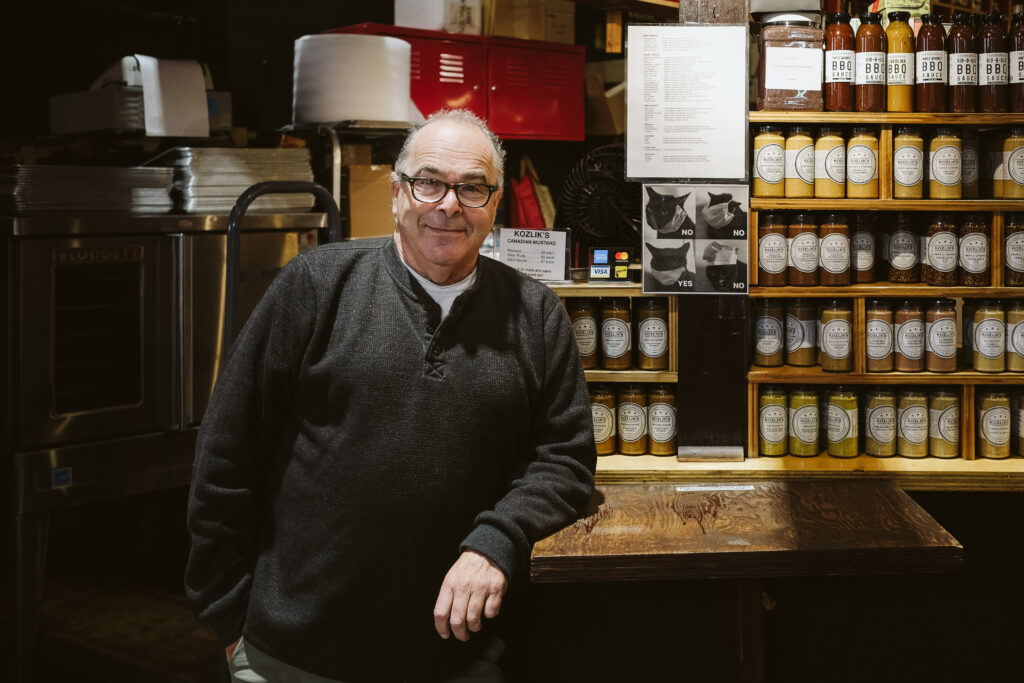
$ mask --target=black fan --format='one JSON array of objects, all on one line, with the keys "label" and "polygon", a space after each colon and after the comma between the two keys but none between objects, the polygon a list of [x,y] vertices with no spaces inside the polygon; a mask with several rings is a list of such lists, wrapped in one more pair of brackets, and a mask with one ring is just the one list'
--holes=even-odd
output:
[{"label": "black fan", "polygon": [[571,228],[574,260],[578,265],[589,247],[633,247],[639,255],[642,231],[642,184],[625,181],[625,156],[624,145],[620,143],[599,147],[587,153],[571,171],[564,184],[558,207],[556,223]]}]

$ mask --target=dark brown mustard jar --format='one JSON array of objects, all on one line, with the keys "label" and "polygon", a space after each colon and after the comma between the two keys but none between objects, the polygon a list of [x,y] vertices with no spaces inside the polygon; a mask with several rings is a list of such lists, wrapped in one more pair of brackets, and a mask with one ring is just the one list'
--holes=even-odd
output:
[{"label": "dark brown mustard jar", "polygon": [[948,299],[938,299],[931,302],[928,307],[926,315],[925,334],[926,370],[936,372],[952,372],[956,370],[957,364],[957,348],[956,344],[957,328],[954,302]]},{"label": "dark brown mustard jar", "polygon": [[909,372],[915,372],[923,370],[925,366],[925,354],[924,343],[925,328],[924,313],[920,304],[913,300],[905,300],[896,311],[894,317],[895,348],[894,359],[894,366],[896,371]]},{"label": "dark brown mustard jar", "polygon": [[972,15],[966,12],[958,11],[953,14],[953,23],[947,38],[947,50],[949,55],[948,68],[948,107],[950,112],[959,113],[970,113],[976,111],[977,86],[978,82],[978,53]]},{"label": "dark brown mustard jar", "polygon": [[780,300],[767,299],[763,300],[755,300],[753,304],[754,332],[754,342],[753,363],[760,366],[782,366],[784,358],[785,330],[784,325],[785,315],[784,306]]},{"label": "dark brown mustard jar", "polygon": [[867,303],[866,309],[865,340],[868,372],[885,372],[893,370],[894,364],[893,354],[894,350],[894,337],[893,312],[891,306],[884,300],[872,300]]},{"label": "dark brown mustard jar", "polygon": [[589,388],[595,443],[598,455],[608,455],[614,453],[616,448],[616,396],[606,384],[592,384]]},{"label": "dark brown mustard jar", "polygon": [[788,280],[790,285],[797,286],[816,286],[819,282],[819,250],[818,227],[812,214],[798,213],[791,217],[787,232],[789,245],[788,268]]},{"label": "dark brown mustard jar", "polygon": [[669,347],[668,302],[666,297],[643,298],[635,302],[634,316],[636,332],[637,365],[640,370],[667,370],[669,363]]},{"label": "dark brown mustard jar", "polygon": [[626,455],[642,455],[648,452],[648,435],[647,412],[648,398],[643,385],[633,384],[623,385],[617,395],[617,448],[619,453]]},{"label": "dark brown mustard jar", "polygon": [[598,343],[599,339],[598,324],[598,305],[596,300],[582,297],[572,297],[567,300],[566,304],[584,370],[598,368],[599,362]]},{"label": "dark brown mustard jar", "polygon": [[968,214],[964,219],[959,231],[959,280],[961,285],[968,286],[989,286],[991,282],[990,255],[990,242],[991,228],[987,220],[979,214]]},{"label": "dark brown mustard jar", "polygon": [[850,23],[850,14],[843,12],[830,14],[825,32],[824,105],[826,111],[854,111],[855,36]]},{"label": "dark brown mustard jar", "polygon": [[957,285],[958,245],[957,227],[949,214],[939,214],[934,216],[928,228],[925,244],[923,261],[927,263],[927,267],[922,264],[922,278],[926,284],[937,286],[953,286]]},{"label": "dark brown mustard jar", "polygon": [[1019,12],[1014,14],[1008,39],[1009,45],[1009,106],[1011,112],[1024,112],[1024,12]]},{"label": "dark brown mustard jar", "polygon": [[920,28],[916,40],[916,63],[915,108],[917,112],[946,112],[947,67],[946,36],[940,17],[936,14],[925,14],[922,18],[923,24]]},{"label": "dark brown mustard jar", "polygon": [[896,283],[911,283],[920,281],[920,270],[919,239],[911,215],[901,213],[896,215],[888,237],[889,281]]},{"label": "dark brown mustard jar", "polygon": [[978,110],[983,113],[998,113],[1007,111],[1008,97],[1008,42],[1003,28],[1002,17],[998,12],[991,12],[983,15],[982,26],[978,34],[979,69],[978,84]]},{"label": "dark brown mustard jar", "polygon": [[1004,281],[1007,286],[1024,286],[1024,214],[1011,214],[1006,218],[1004,260]]},{"label": "dark brown mustard jar", "polygon": [[872,213],[860,212],[855,215],[855,222],[852,229],[851,246],[851,260],[852,274],[851,279],[854,284],[875,282],[876,242],[875,217]]},{"label": "dark brown mustard jar", "polygon": [[648,421],[649,451],[651,455],[660,456],[674,456],[678,455],[677,438],[676,399],[674,390],[666,385],[656,385],[648,392]]},{"label": "dark brown mustard jar", "polygon": [[860,16],[861,23],[855,36],[855,60],[856,64],[855,83],[855,107],[857,111],[881,112],[885,110],[886,94],[886,62],[887,42],[886,35],[880,24],[880,13],[865,13]]},{"label": "dark brown mustard jar", "polygon": [[782,214],[770,212],[763,212],[758,215],[758,286],[784,286],[788,284],[788,254],[787,225]]},{"label": "dark brown mustard jar", "polygon": [[604,298],[601,313],[601,367],[608,370],[625,370],[631,368],[631,316],[629,298]]},{"label": "dark brown mustard jar", "polygon": [[845,286],[850,284],[851,256],[850,229],[846,214],[828,214],[822,222],[819,231],[819,279],[821,285],[830,286]]}]

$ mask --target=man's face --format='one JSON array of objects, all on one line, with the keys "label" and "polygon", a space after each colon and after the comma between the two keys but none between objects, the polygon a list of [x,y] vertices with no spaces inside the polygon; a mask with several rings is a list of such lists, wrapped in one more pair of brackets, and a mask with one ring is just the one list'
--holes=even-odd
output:
[{"label": "man's face", "polygon": [[[498,188],[484,207],[468,208],[461,205],[451,190],[437,203],[420,202],[413,197],[408,182],[392,182],[393,209],[402,255],[411,267],[437,284],[451,284],[467,277],[475,266],[479,248],[492,228],[501,193]],[[472,182],[493,185],[497,182],[498,170],[494,168],[492,146],[484,134],[472,126],[456,121],[442,121],[424,126],[414,140],[404,172],[409,176],[433,178],[450,183]]]}]

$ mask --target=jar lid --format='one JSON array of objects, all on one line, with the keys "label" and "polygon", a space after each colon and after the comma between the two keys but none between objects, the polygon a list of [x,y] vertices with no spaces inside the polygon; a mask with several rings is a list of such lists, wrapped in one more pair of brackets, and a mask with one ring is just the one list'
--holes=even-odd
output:
[{"label": "jar lid", "polygon": [[901,22],[908,22],[910,18],[910,12],[906,11],[894,11],[887,14],[888,18],[890,22],[896,21]]},{"label": "jar lid", "polygon": [[791,220],[791,224],[817,224],[814,215],[809,213],[798,213],[793,215]]},{"label": "jar lid", "polygon": [[795,135],[799,133],[810,134],[813,130],[811,126],[803,125],[794,125],[789,127],[789,135]]},{"label": "jar lid", "polygon": [[1024,22],[1024,12],[1015,12],[1012,17],[1012,23]]},{"label": "jar lid", "polygon": [[902,309],[921,310],[922,307],[919,301],[915,299],[906,299],[901,302],[900,306]]},{"label": "jar lid", "polygon": [[933,223],[946,223],[953,224],[954,220],[951,214],[945,213],[940,213],[935,215],[933,219]]},{"label": "jar lid", "polygon": [[921,16],[922,23],[926,23],[937,24],[941,23],[941,17],[937,14],[931,13],[927,13]]},{"label": "jar lid", "polygon": [[782,126],[778,124],[765,124],[758,126],[757,133],[766,133],[777,132],[781,133],[782,129]]},{"label": "jar lid", "polygon": [[920,136],[920,128],[913,126],[901,126],[897,128],[897,135],[909,135]]},{"label": "jar lid", "polygon": [[843,213],[830,213],[826,215],[823,224],[828,223],[848,225],[848,221],[847,214]]},{"label": "jar lid", "polygon": [[868,301],[867,306],[870,308],[884,308],[887,310],[891,310],[891,307],[887,300],[881,299],[873,299]]},{"label": "jar lid", "polygon": [[1024,136],[1024,127],[1016,126],[1011,128],[1011,133],[1012,137],[1020,137]]},{"label": "jar lid", "polygon": [[827,25],[834,23],[850,23],[851,15],[847,12],[837,12],[829,15],[828,14]]},{"label": "jar lid", "polygon": [[836,298],[827,301],[825,305],[830,308],[837,308],[844,309],[844,303],[845,305],[845,309],[850,309],[849,304],[846,304],[846,301],[841,299]]},{"label": "jar lid", "polygon": [[952,128],[946,127],[940,127],[935,130],[935,136],[944,136],[959,137],[957,130]]},{"label": "jar lid", "polygon": [[986,222],[985,217],[979,214],[966,214],[963,219],[963,225],[971,224],[984,226],[988,225],[987,220]]},{"label": "jar lid", "polygon": [[824,137],[830,135],[834,135],[842,137],[843,131],[841,127],[831,126],[822,126],[819,130],[819,138]]},{"label": "jar lid", "polygon": [[863,24],[880,24],[881,18],[881,14],[874,12],[868,12],[860,14],[860,22]]},{"label": "jar lid", "polygon": [[775,25],[798,25],[817,26],[820,22],[820,12],[799,12],[790,11],[786,12],[780,12],[766,13],[761,15],[760,19],[762,26]]},{"label": "jar lid", "polygon": [[973,25],[973,14],[968,12],[962,11],[955,11],[952,18],[954,23],[962,25]]},{"label": "jar lid", "polygon": [[1018,213],[1011,213],[1007,218],[1007,224],[1017,226],[1024,225],[1024,214]]},{"label": "jar lid", "polygon": [[988,12],[983,15],[982,20],[984,24],[995,25],[1002,24],[1003,20],[1002,15],[998,12]]},{"label": "jar lid", "polygon": [[854,135],[864,135],[866,134],[875,135],[875,128],[868,126],[853,126],[850,132]]},{"label": "jar lid", "polygon": [[931,301],[931,306],[941,307],[952,306],[954,305],[952,300],[945,298],[938,298]]}]

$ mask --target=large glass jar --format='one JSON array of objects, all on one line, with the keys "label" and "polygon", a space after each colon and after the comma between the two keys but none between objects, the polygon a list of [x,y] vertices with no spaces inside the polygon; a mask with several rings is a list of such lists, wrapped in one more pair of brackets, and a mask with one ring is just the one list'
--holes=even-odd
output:
[{"label": "large glass jar", "polygon": [[579,297],[572,297],[567,299],[566,304],[584,370],[597,368],[599,364],[598,341],[598,303],[595,299]]},{"label": "large glass jar", "polygon": [[990,243],[991,227],[983,215],[976,214],[968,214],[964,218],[959,230],[958,261],[959,283],[965,286],[989,286],[991,282],[990,255]]},{"label": "large glass jar", "polygon": [[607,384],[592,384],[589,388],[595,443],[598,455],[608,455],[614,453],[616,448],[616,397]]},{"label": "large glass jar", "polygon": [[927,398],[924,392],[915,389],[911,389],[900,392],[898,400],[897,427],[897,454],[903,457],[920,458],[927,456],[928,446],[928,425],[929,419]]},{"label": "large glass jar", "polygon": [[798,213],[791,216],[787,231],[789,252],[788,257],[788,281],[791,286],[816,286],[819,282],[819,248],[818,227],[813,214],[805,213]]},{"label": "large glass jar", "polygon": [[1004,260],[1004,281],[1007,286],[1024,286],[1024,214],[1017,213],[1006,216]]},{"label": "large glass jar", "polygon": [[785,325],[786,340],[785,361],[787,365],[800,366],[814,366],[817,362],[817,324],[818,320],[817,307],[812,299],[792,299],[787,302]]},{"label": "large glass jar", "polygon": [[787,453],[788,425],[787,393],[783,388],[775,386],[766,386],[761,390],[759,398],[758,435],[758,455],[765,456],[782,456]]},{"label": "large glass jar", "polygon": [[851,256],[850,229],[846,214],[827,214],[821,224],[819,230],[819,276],[820,284],[826,286],[845,286],[850,284]]},{"label": "large glass jar", "polygon": [[892,223],[888,237],[888,255],[889,269],[888,278],[890,282],[899,283],[911,283],[920,281],[920,242],[911,214],[901,213],[896,215]]},{"label": "large glass jar", "polygon": [[978,75],[978,52],[972,14],[958,10],[953,16],[953,24],[948,35],[947,48],[949,55],[948,74],[948,99],[949,111],[957,113],[970,113],[976,111],[976,106]]},{"label": "large glass jar", "polygon": [[814,194],[814,141],[811,128],[804,126],[791,126],[785,142],[785,198],[812,198]]},{"label": "large glass jar", "polygon": [[615,297],[603,299],[601,314],[601,368],[608,370],[625,370],[631,368],[631,352],[632,344],[630,303],[628,298]]},{"label": "large glass jar", "polygon": [[927,284],[935,286],[956,286],[958,279],[957,271],[958,261],[958,229],[950,214],[937,214],[932,219],[928,228],[924,253],[927,266],[922,265],[922,278]]},{"label": "large glass jar", "polygon": [[861,22],[855,37],[856,54],[855,93],[856,111],[881,112],[885,110],[886,98],[885,90],[887,41],[885,33],[880,24],[880,13],[863,13],[860,18]]},{"label": "large glass jar", "polygon": [[894,370],[894,323],[892,307],[884,300],[870,300],[866,307],[865,340],[868,372],[887,372]]},{"label": "large glass jar", "polygon": [[919,302],[908,299],[901,303],[894,316],[894,333],[895,338],[894,357],[894,367],[896,371],[907,372],[918,372],[925,368],[924,347],[925,328],[924,311]]},{"label": "large glass jar", "polygon": [[1004,459],[1010,456],[1010,438],[1011,434],[1010,407],[1009,397],[1006,391],[1000,390],[986,390],[979,393],[976,430],[978,446],[977,453],[980,458]]},{"label": "large glass jar", "polygon": [[[649,451],[651,455],[660,456],[678,456],[677,436],[676,397],[674,388],[661,384],[652,386],[648,393],[648,427]],[[783,402],[782,409],[785,415],[785,403]],[[785,441],[785,430],[783,430],[783,444]]]},{"label": "large glass jar", "polygon": [[892,170],[893,178],[893,197],[899,199],[919,199],[923,197],[924,157],[924,144],[920,134],[920,128],[903,126],[897,129],[897,134],[894,141],[893,164]]},{"label": "large glass jar", "polygon": [[847,387],[837,386],[829,393],[827,418],[828,422],[828,454],[833,457],[850,458],[856,457],[859,453],[858,404],[857,392]]},{"label": "large glass jar", "polygon": [[853,127],[851,136],[847,144],[846,158],[847,162],[847,183],[846,194],[848,198],[865,199],[878,198],[878,139],[873,127]]},{"label": "large glass jar", "polygon": [[952,372],[956,370],[957,341],[957,329],[955,309],[955,303],[948,299],[938,299],[931,302],[928,307],[926,315],[925,335],[926,369],[933,372]]},{"label": "large glass jar", "polygon": [[814,153],[815,165],[815,188],[814,197],[819,198],[844,198],[846,185],[846,148],[841,129],[832,127],[823,126],[819,131],[819,135],[816,141]]},{"label": "large glass jar", "polygon": [[801,457],[813,457],[819,454],[820,415],[819,410],[819,396],[815,389],[804,386],[794,387],[789,393],[788,410],[788,425],[789,433],[788,450],[790,455]]},{"label": "large glass jar", "polygon": [[983,16],[981,28],[978,33],[979,70],[978,89],[979,111],[983,113],[1007,112],[1008,88],[1008,43],[1003,26],[1003,17],[997,12],[990,12]]},{"label": "large glass jar", "polygon": [[929,197],[933,199],[960,199],[962,194],[962,153],[961,140],[957,131],[950,128],[938,128],[929,145]]},{"label": "large glass jar", "polygon": [[855,37],[850,22],[850,15],[844,11],[829,15],[825,36],[824,106],[826,111],[854,111],[854,104]]},{"label": "large glass jar", "polygon": [[753,184],[753,196],[758,197],[781,198],[785,196],[784,174],[785,166],[785,138],[782,133],[782,127],[776,124],[767,124],[758,127],[754,141]]},{"label": "large glass jar", "polygon": [[797,53],[797,61],[810,59],[821,65],[824,31],[813,22],[788,17],[764,21],[758,37],[760,52],[758,79],[758,110],[790,110],[821,111],[823,107],[822,91],[820,81],[813,87],[787,88],[785,83],[773,84],[769,76],[777,60],[785,60]]},{"label": "large glass jar", "polygon": [[643,385],[637,384],[621,385],[617,395],[617,446],[619,454],[628,455],[642,455],[648,453],[648,433],[647,412],[648,398]]},{"label": "large glass jar", "polygon": [[925,14],[922,18],[923,23],[918,32],[916,40],[916,64],[915,109],[920,112],[946,112],[947,65],[946,36],[941,19],[937,14]]},{"label": "large glass jar", "polygon": [[753,361],[757,366],[782,366],[784,358],[784,343],[785,339],[784,318],[784,306],[780,300],[770,299],[754,300],[753,308],[754,326],[754,346]]},{"label": "large glass jar", "polygon": [[876,242],[875,217],[874,213],[864,212],[858,212],[855,216],[851,245],[852,280],[854,284],[875,282]]},{"label": "large glass jar", "polygon": [[669,369],[669,347],[668,300],[664,297],[652,297],[634,300],[634,316],[636,323],[637,345],[637,367],[642,370],[658,371]]},{"label": "large glass jar", "polygon": [[954,458],[959,457],[960,437],[960,401],[958,393],[945,389],[938,389],[931,392],[929,399],[929,439],[928,454],[933,457],[946,458]]},{"label": "large glass jar", "polygon": [[1024,127],[1014,127],[1004,143],[1003,148],[1003,165],[1004,169],[1003,188],[1003,197],[1011,199],[1019,199],[1024,198]]},{"label": "large glass jar", "polygon": [[993,300],[982,300],[974,311],[973,320],[973,337],[972,341],[973,357],[972,367],[976,371],[997,373],[1005,370],[1005,341],[1006,335],[1005,314],[999,301]]},{"label": "large glass jar", "polygon": [[892,391],[881,389],[874,389],[866,392],[865,399],[865,414],[864,425],[866,454],[876,457],[887,457],[895,455],[897,450],[896,433],[896,423],[897,411],[895,395]]},{"label": "large glass jar", "polygon": [[915,48],[914,34],[909,24],[910,12],[895,11],[888,14],[889,23],[886,31],[887,53],[887,94],[886,109],[890,112],[914,112]]},{"label": "large glass jar", "polygon": [[849,301],[836,299],[823,305],[820,316],[820,364],[823,370],[831,372],[852,372],[853,322],[852,308]]},{"label": "large glass jar", "polygon": [[788,255],[787,226],[785,218],[782,214],[773,212],[759,212],[758,217],[758,285],[768,287],[784,286],[788,284],[787,270],[788,266]]}]

